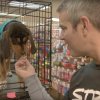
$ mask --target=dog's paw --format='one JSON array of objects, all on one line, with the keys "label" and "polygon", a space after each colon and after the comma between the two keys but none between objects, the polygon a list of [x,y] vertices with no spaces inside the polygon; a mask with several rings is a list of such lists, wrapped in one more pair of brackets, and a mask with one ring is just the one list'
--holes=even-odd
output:
[{"label": "dog's paw", "polygon": [[7,72],[7,76],[11,77],[12,76],[12,72]]},{"label": "dog's paw", "polygon": [[0,90],[5,89],[7,86],[6,82],[7,83],[6,79],[5,81],[0,81]]}]

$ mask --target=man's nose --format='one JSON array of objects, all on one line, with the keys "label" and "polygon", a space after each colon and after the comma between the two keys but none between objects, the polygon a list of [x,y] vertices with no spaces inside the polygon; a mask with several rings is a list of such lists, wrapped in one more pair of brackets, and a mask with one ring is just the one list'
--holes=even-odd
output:
[{"label": "man's nose", "polygon": [[59,38],[61,40],[65,40],[64,35],[63,36],[62,31]]}]

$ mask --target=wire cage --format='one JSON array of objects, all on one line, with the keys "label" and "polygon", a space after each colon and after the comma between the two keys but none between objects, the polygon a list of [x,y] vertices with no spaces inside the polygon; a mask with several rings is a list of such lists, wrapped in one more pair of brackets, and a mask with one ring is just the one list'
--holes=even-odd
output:
[{"label": "wire cage", "polygon": [[[39,1],[33,0],[14,0],[16,1],[10,0],[0,0],[0,25],[5,21],[13,19],[16,19],[20,21],[24,24],[31,30],[34,42],[37,49],[37,50],[36,54],[32,55],[30,51],[30,47],[31,47],[30,41],[28,41],[27,46],[27,48],[28,52],[27,57],[29,61],[34,67],[41,82],[43,86],[47,89],[49,89],[51,86],[51,41],[52,33],[52,3],[50,2]],[[26,87],[20,88],[19,89],[18,83],[17,76],[15,73],[14,64],[17,60],[17,57],[15,53],[14,53],[12,58],[11,61],[11,70],[13,74],[13,77],[11,77],[7,78],[7,88],[2,90],[0,90],[0,100],[30,100],[28,93],[26,90]],[[7,94],[13,92],[17,93],[16,94],[16,97],[12,99],[7,97]]]}]

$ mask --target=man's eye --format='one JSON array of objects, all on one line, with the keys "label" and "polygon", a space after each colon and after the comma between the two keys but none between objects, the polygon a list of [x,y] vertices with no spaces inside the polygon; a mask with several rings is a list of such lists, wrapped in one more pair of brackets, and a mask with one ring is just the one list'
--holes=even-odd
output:
[{"label": "man's eye", "polygon": [[62,28],[62,30],[65,30],[67,28]]},{"label": "man's eye", "polygon": [[62,31],[65,31],[67,29],[63,28]]}]

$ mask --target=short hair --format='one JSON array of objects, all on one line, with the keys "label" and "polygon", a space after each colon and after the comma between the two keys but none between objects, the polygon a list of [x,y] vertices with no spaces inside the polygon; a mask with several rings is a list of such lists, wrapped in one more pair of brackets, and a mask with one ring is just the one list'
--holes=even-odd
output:
[{"label": "short hair", "polygon": [[61,12],[59,11],[64,10],[67,12],[68,19],[72,24],[74,28],[76,28],[79,22],[81,17],[84,16],[86,16],[90,21],[93,25],[94,26],[99,30],[100,30],[100,0],[64,0],[59,6],[57,10],[57,12]]}]

